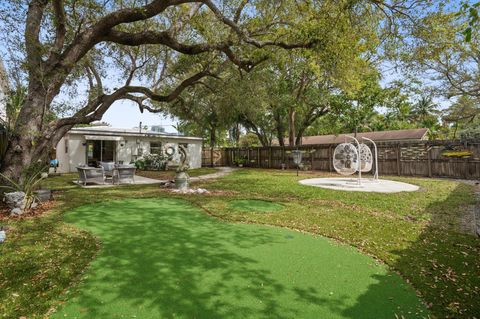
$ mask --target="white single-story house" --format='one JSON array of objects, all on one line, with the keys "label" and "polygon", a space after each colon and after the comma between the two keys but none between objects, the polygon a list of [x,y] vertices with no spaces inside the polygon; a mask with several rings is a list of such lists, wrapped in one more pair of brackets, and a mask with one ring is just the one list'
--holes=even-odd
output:
[{"label": "white single-story house", "polygon": [[72,172],[76,172],[76,167],[80,165],[97,166],[99,161],[110,162],[115,162],[121,164],[128,164],[134,161],[145,153],[159,154],[167,148],[171,147],[176,149],[170,164],[178,163],[179,159],[178,146],[182,144],[188,147],[190,158],[190,168],[200,168],[202,164],[202,138],[198,137],[192,137],[147,130],[114,128],[106,126],[93,126],[91,127],[72,128],[59,142],[56,148],[56,158],[59,162],[57,172],[61,173]]}]

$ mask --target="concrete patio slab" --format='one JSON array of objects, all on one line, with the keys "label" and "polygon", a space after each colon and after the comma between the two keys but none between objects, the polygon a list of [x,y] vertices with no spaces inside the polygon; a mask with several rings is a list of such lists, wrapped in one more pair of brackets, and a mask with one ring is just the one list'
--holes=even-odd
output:
[{"label": "concrete patio slab", "polygon": [[[139,185],[156,184],[160,184],[168,181],[166,180],[161,180],[153,179],[136,175],[135,178],[135,183],[133,184],[125,183],[127,184],[119,184],[122,185]],[[77,180],[74,180],[73,183],[80,186],[84,188],[104,188],[120,186],[117,184],[112,184],[110,179],[109,181],[108,181],[104,184],[99,184],[91,183],[93,184],[88,184],[85,186],[81,183],[80,182],[79,184]]]},{"label": "concrete patio slab", "polygon": [[346,191],[369,192],[386,193],[409,192],[416,191],[420,188],[418,186],[402,182],[380,179],[376,181],[369,179],[362,179],[360,186],[357,178],[313,178],[299,181],[300,184],[329,189]]}]

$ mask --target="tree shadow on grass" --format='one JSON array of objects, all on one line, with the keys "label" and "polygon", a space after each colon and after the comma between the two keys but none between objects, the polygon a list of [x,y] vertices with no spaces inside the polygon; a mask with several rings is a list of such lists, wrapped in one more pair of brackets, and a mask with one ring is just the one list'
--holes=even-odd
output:
[{"label": "tree shadow on grass", "polygon": [[[144,314],[156,313],[161,317],[215,318],[250,317],[259,313],[266,317],[291,318],[296,316],[289,309],[276,303],[275,295],[283,291],[285,287],[269,278],[268,271],[255,267],[256,260],[236,253],[230,248],[247,249],[253,246],[273,243],[275,238],[267,234],[240,231],[232,232],[229,226],[197,213],[194,208],[183,202],[172,200],[161,200],[161,214],[153,201],[136,201],[133,205],[126,202],[109,203],[106,211],[100,206],[79,208],[67,218],[101,237],[103,249],[91,267],[90,276],[81,287],[82,292],[72,300],[73,307],[66,308],[66,312],[81,314],[89,318],[104,318],[125,315],[136,315],[140,318]],[[258,300],[258,308],[254,308],[250,299]],[[236,301],[246,299],[245,305]],[[181,214],[190,214],[188,219]],[[128,313],[134,308],[134,313]]]},{"label": "tree shadow on grass", "polygon": [[[66,219],[102,238],[102,248],[98,256],[93,262],[87,276],[72,297],[53,317],[108,318],[134,317],[141,318],[291,318],[392,318],[399,306],[407,313],[411,305],[419,305],[409,286],[399,292],[398,285],[403,285],[399,276],[387,274],[368,257],[356,255],[353,260],[361,265],[357,276],[351,276],[353,266],[343,262],[346,257],[351,257],[351,252],[346,247],[333,247],[330,252],[331,243],[315,242],[314,246],[306,246],[314,240],[311,236],[278,229],[267,231],[268,227],[247,225],[234,225],[220,222],[203,214],[196,208],[183,201],[170,199],[156,200],[133,200],[81,207],[66,215]],[[312,248],[318,250],[312,254],[323,254],[324,265],[309,257]],[[334,276],[334,280],[319,280],[325,273]],[[277,255],[279,245],[284,245],[281,250],[285,255]],[[277,268],[288,259],[290,266]],[[313,272],[307,276],[298,276],[302,272]],[[364,276],[365,272],[373,272],[372,276]],[[297,244],[288,246],[290,239]]]},{"label": "tree shadow on grass", "polygon": [[[459,184],[444,201],[434,202],[426,208],[426,213],[431,214],[431,220],[415,241],[410,243],[408,248],[391,252],[396,256],[396,260],[390,267],[399,271],[405,279],[409,281],[420,294],[434,316],[440,318],[471,318],[478,317],[480,313],[480,264],[479,260],[480,252],[480,240],[472,235],[459,233],[454,227],[455,219],[459,217],[462,212],[462,206],[465,202],[464,192],[468,191],[465,185]],[[369,318],[365,313],[366,308],[376,306],[372,303],[379,294],[389,294],[388,289],[392,284],[399,285],[405,285],[385,276],[376,276],[377,283],[369,287],[368,291],[359,298],[354,306],[342,312],[346,316],[352,318]],[[428,313],[422,308],[401,311],[407,317],[427,317]]]}]

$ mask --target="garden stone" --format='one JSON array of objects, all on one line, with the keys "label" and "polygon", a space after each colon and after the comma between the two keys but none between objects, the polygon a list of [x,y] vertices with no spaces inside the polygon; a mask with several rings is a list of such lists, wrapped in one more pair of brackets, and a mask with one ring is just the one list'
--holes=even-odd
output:
[{"label": "garden stone", "polygon": [[13,216],[19,216],[23,214],[23,210],[19,208],[15,208],[11,210],[10,215]]},{"label": "garden stone", "polygon": [[189,188],[187,189],[175,189],[171,190],[175,193],[186,194],[208,194],[209,192],[208,190],[200,188],[196,189],[193,189]]},{"label": "garden stone", "polygon": [[18,208],[23,209],[25,206],[25,193],[23,192],[12,192],[10,193],[5,193],[4,196],[4,200],[7,206],[11,209]]},{"label": "garden stone", "polygon": [[39,201],[43,202],[48,201],[51,199],[52,195],[52,193],[50,189],[40,189],[42,190],[37,190],[35,193]]}]

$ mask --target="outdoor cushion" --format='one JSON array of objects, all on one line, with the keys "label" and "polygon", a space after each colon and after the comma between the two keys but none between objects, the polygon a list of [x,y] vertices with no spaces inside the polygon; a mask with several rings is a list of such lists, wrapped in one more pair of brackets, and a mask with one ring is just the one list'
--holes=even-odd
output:
[{"label": "outdoor cushion", "polygon": [[113,171],[113,170],[115,167],[115,163],[113,162],[99,162],[100,166],[103,167],[103,168],[105,172],[109,172]]}]

